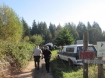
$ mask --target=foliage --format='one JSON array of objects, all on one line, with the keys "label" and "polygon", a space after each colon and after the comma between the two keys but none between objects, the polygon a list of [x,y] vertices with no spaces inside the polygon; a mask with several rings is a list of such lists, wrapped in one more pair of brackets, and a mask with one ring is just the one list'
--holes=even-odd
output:
[{"label": "foliage", "polygon": [[35,32],[34,33],[30,35],[38,34],[42,36],[44,41],[45,41],[44,44],[50,42],[54,43],[55,44],[60,45],[56,43],[56,39],[58,38],[58,33],[59,35],[60,31],[66,27],[67,27],[70,32],[74,38],[75,42],[77,41],[75,40],[83,40],[83,33],[86,31],[88,31],[89,37],[89,43],[94,44],[96,44],[98,40],[99,41],[104,41],[105,39],[104,30],[103,33],[98,23],[96,22],[92,23],[94,24],[92,26],[88,21],[87,26],[83,23],[81,22],[79,22],[77,26],[73,23],[71,23],[69,22],[64,25],[64,27],[63,27],[59,24],[57,27],[53,24],[51,22],[48,29],[47,26],[45,22],[38,22],[38,23],[37,25],[35,21],[34,20],[31,31]]},{"label": "foliage", "polygon": [[67,27],[68,28],[70,32],[73,36],[75,40],[75,43],[78,38],[79,40],[79,35],[76,29],[76,25],[72,23],[66,23],[64,27]]},{"label": "foliage", "polygon": [[44,42],[41,36],[39,35],[33,35],[30,39],[31,42],[37,45],[39,45]]},{"label": "foliage", "polygon": [[87,32],[87,29],[85,25],[86,24],[81,23],[83,22],[78,22],[80,23],[77,25],[77,31],[79,35],[79,39],[82,40],[83,40],[83,34],[86,30]]},{"label": "foliage", "polygon": [[49,29],[51,34],[51,42],[54,42],[55,36],[56,26],[54,24],[50,23]]},{"label": "foliage", "polygon": [[3,4],[3,5],[0,6],[0,39],[5,40],[13,41],[17,42],[21,40],[22,34],[23,29],[22,24],[17,14],[9,7]]},{"label": "foliage", "polygon": [[30,36],[30,31],[31,29],[23,18],[22,19],[23,31],[23,38],[26,36]]},{"label": "foliage", "polygon": [[44,44],[50,41],[51,41],[52,36],[50,32],[47,27],[47,24],[45,22],[41,22],[37,24],[36,23],[34,19],[32,26],[31,32],[31,36],[36,35],[41,35],[42,39],[43,37],[44,43],[43,41]]},{"label": "foliage", "polygon": [[67,28],[65,28],[61,30],[58,35],[56,39],[56,44],[61,45],[69,45],[74,43],[74,39],[73,36]]},{"label": "foliage", "polygon": [[[95,21],[91,27],[90,27],[88,31],[89,33],[89,42],[93,44],[96,44],[98,40],[99,41],[103,41],[103,37],[101,28],[99,26]],[[96,35],[97,35],[97,36],[96,37]]]},{"label": "foliage", "polygon": [[60,24],[56,27],[55,36],[56,38],[57,36],[62,29],[62,26]]},{"label": "foliage", "polygon": [[24,41],[28,42],[30,40],[29,36],[25,36],[24,39]]},{"label": "foliage", "polygon": [[39,34],[38,31],[38,26],[35,21],[34,19],[33,22],[31,31],[31,35]]},{"label": "foliage", "polygon": [[31,57],[34,46],[33,44],[23,42],[19,42],[18,44],[14,42],[12,42],[4,41],[0,40],[0,56],[3,56],[1,58],[5,60],[6,61],[7,61],[11,64],[15,64],[17,69],[19,70],[25,66],[23,65],[26,65],[30,59]]},{"label": "foliage", "polygon": [[51,34],[47,27],[47,24],[44,22],[40,22],[38,25],[38,29],[39,33],[37,34],[40,34],[43,38],[45,42],[43,43],[46,43],[50,41],[51,39]]}]

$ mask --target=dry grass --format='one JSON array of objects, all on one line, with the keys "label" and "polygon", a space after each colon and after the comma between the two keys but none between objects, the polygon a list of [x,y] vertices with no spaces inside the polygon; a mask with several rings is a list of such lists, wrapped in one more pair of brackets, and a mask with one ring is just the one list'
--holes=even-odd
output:
[{"label": "dry grass", "polygon": [[7,62],[0,62],[0,77],[4,78],[6,75],[10,74],[10,64]]}]

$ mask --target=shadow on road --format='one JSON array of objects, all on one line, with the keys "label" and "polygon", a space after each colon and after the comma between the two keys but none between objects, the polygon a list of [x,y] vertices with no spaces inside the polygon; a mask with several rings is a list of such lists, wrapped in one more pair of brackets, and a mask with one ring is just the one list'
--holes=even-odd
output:
[{"label": "shadow on road", "polygon": [[45,64],[43,60],[42,60],[40,65],[40,69],[39,70],[36,68],[32,70],[32,77],[35,78],[53,78],[51,72],[51,71],[50,69],[50,73],[47,73],[46,69],[45,68]]},{"label": "shadow on road", "polygon": [[43,63],[39,70],[36,68],[32,69],[32,77],[35,78],[41,78],[41,76],[42,76],[44,72],[46,72],[44,69],[44,65]]}]

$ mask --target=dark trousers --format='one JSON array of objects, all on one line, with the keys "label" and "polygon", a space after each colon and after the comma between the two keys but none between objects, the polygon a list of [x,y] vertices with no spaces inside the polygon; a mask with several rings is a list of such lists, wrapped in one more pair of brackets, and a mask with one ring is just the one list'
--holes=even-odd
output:
[{"label": "dark trousers", "polygon": [[50,58],[45,58],[45,64],[47,72],[49,72],[50,64]]},{"label": "dark trousers", "polygon": [[34,56],[35,67],[38,67],[39,69],[40,57],[41,56]]}]

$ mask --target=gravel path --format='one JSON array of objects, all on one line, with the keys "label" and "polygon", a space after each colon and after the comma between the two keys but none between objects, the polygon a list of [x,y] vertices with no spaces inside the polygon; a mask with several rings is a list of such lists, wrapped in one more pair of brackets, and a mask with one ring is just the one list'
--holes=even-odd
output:
[{"label": "gravel path", "polygon": [[44,60],[41,59],[40,62],[40,69],[38,71],[34,66],[34,61],[30,61],[27,67],[25,69],[24,68],[22,72],[17,74],[13,76],[9,76],[5,78],[53,78],[51,71],[51,70],[50,68],[50,73],[47,73],[46,69],[45,71],[45,64]]},{"label": "gravel path", "polygon": [[8,77],[11,78],[53,78],[51,71],[50,69],[50,73],[47,73],[45,69],[45,64],[44,60],[41,59],[40,64],[40,69],[38,71],[34,66],[34,61],[30,61],[28,66],[20,73],[16,75],[13,77]]}]

